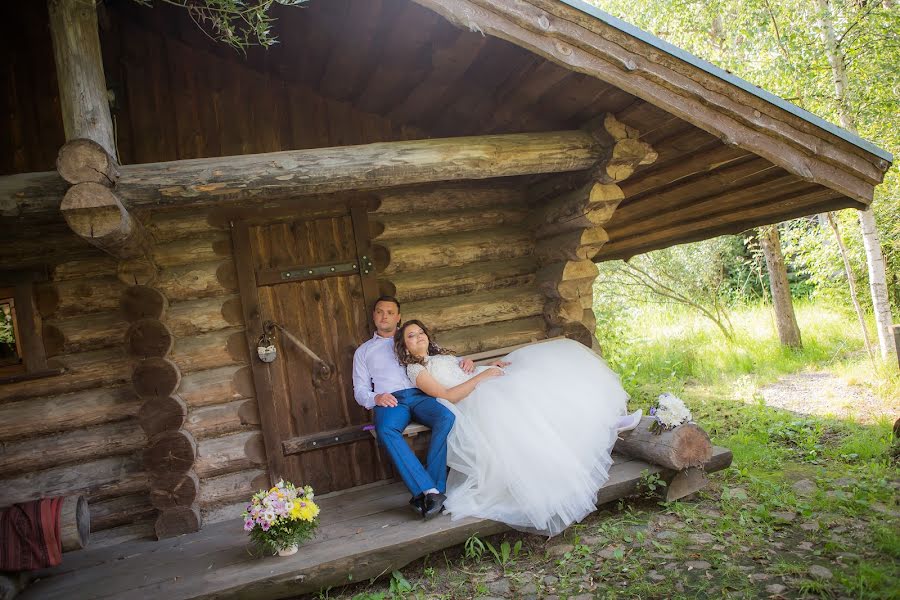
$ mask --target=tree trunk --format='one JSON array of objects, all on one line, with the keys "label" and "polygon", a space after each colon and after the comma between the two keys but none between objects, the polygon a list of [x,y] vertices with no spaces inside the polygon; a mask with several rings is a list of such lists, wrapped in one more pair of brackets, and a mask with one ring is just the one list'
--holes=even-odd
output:
[{"label": "tree trunk", "polygon": [[759,229],[759,239],[764,253],[769,276],[772,301],[776,319],[776,326],[781,344],[793,348],[802,348],[801,337],[792,302],[785,264],[781,249],[777,224]]},{"label": "tree trunk", "polygon": [[879,343],[882,358],[887,361],[892,353],[896,351],[893,343],[892,326],[892,317],[887,284],[885,262],[876,226],[874,211],[871,207],[865,210],[857,211],[862,234],[864,246],[866,253],[870,290],[872,297]]},{"label": "tree trunk", "polygon": [[847,251],[842,239],[838,226],[832,214],[827,212],[828,222],[832,228],[836,238],[844,264],[845,272],[847,276],[851,295],[851,299],[855,309],[863,335],[866,349],[872,359],[874,357],[873,350],[866,325],[863,311],[859,303],[856,290],[856,281],[849,260]]},{"label": "tree trunk", "polygon": [[[874,214],[870,205],[869,209],[859,211],[858,216],[866,254],[870,289],[875,317],[880,349],[882,358],[886,360],[895,350],[891,342],[892,336],[891,330],[892,320],[886,280],[885,263],[877,231]],[[852,133],[857,133],[856,126],[847,97],[849,83],[845,67],[845,57],[835,35],[830,0],[816,0],[819,10],[821,34],[833,75],[835,98],[841,125]]]}]

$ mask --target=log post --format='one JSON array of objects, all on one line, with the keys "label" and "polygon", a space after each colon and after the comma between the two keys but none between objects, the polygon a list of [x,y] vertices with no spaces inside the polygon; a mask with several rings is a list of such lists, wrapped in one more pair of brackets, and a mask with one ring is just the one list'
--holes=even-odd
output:
[{"label": "log post", "polygon": [[115,184],[119,175],[113,126],[108,104],[97,23],[96,3],[79,0],[48,0],[50,24],[63,120],[67,142],[60,151],[57,160],[57,170],[64,180],[73,185],[65,195],[60,209],[74,232],[86,241],[117,258],[133,258],[147,255],[147,236],[140,222],[131,215],[117,196],[106,188]]},{"label": "log post", "polygon": [[87,138],[97,143],[111,155],[115,155],[114,131],[107,98],[107,90],[102,60],[95,2],[79,0],[48,0],[49,19],[60,97],[60,103],[66,139]]},{"label": "log post", "polygon": [[648,144],[640,141],[636,130],[621,123],[612,115],[606,114],[590,122],[584,127],[597,141],[602,151],[587,180],[560,192],[552,181],[547,197],[547,188],[538,191],[535,210],[530,225],[538,241],[535,247],[535,254],[541,267],[536,276],[540,287],[547,299],[544,314],[550,336],[566,335],[599,350],[594,333],[596,324],[592,309],[594,280],[599,272],[593,260],[609,237],[604,227],[609,221],[625,195],[617,184],[630,176],[639,165],[653,163],[658,155]]}]

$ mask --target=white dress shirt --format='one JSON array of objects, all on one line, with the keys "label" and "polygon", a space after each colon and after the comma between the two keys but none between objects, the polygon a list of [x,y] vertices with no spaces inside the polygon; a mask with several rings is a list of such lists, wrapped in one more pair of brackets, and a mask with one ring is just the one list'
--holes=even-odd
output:
[{"label": "white dress shirt", "polygon": [[393,337],[388,338],[380,337],[376,331],[373,338],[364,343],[355,351],[353,365],[353,378],[354,396],[358,404],[367,409],[372,409],[375,405],[375,395],[393,392],[414,387],[407,375],[406,370],[399,362],[394,351]]}]

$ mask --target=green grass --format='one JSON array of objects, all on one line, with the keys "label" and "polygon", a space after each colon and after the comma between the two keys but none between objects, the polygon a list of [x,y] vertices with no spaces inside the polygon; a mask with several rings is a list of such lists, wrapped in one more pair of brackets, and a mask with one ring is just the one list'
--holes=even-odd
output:
[{"label": "green grass", "polygon": [[653,305],[632,306],[625,314],[619,313],[612,316],[620,325],[623,320],[631,326],[604,328],[602,319],[597,333],[606,356],[636,399],[649,399],[647,387],[656,388],[662,383],[678,389],[696,382],[706,386],[764,384],[775,380],[780,376],[810,368],[826,368],[849,376],[853,383],[865,384],[884,398],[900,395],[900,378],[888,366],[872,364],[865,352],[859,327],[853,314],[842,310],[801,302],[795,306],[803,343],[802,351],[784,348],[778,343],[770,308],[763,306],[748,307],[734,312],[732,318],[737,336],[735,343],[729,343],[713,324],[685,308]]},{"label": "green grass", "polygon": [[[787,598],[825,598],[900,599],[900,522],[897,503],[900,478],[891,450],[891,421],[886,418],[874,423],[793,413],[764,405],[759,389],[785,375],[805,371],[826,371],[872,391],[889,408],[900,398],[900,377],[886,365],[873,364],[864,351],[854,315],[807,303],[796,307],[805,348],[798,351],[781,349],[766,308],[750,307],[732,316],[740,341],[728,344],[713,326],[685,311],[649,307],[633,309],[630,318],[598,333],[611,366],[621,374],[635,406],[647,406],[660,392],[671,391],[683,398],[715,444],[731,448],[735,459],[730,469],[711,475],[710,486],[689,501],[666,503],[640,496],[609,505],[548,543],[543,537],[512,533],[485,540],[473,539],[463,546],[432,556],[376,581],[330,592],[327,597],[366,600],[409,598],[466,598],[502,595],[491,588],[499,578],[509,580],[508,598],[522,597],[526,589],[563,598],[586,593],[596,598],[768,598],[767,584],[785,585]],[[808,572],[812,564],[829,567],[834,578],[820,581]],[[816,491],[802,496],[791,486],[802,478],[815,482]],[[686,568],[689,561],[706,561],[710,570]],[[647,478],[645,489],[657,483]],[[567,543],[561,554],[553,549]]]}]

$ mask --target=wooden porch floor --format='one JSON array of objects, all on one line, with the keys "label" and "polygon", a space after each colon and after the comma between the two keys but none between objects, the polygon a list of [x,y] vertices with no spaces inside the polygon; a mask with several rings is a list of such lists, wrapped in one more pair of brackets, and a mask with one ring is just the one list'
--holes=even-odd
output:
[{"label": "wooden porch floor", "polygon": [[[32,583],[19,597],[26,600],[123,598],[146,599],[242,598],[265,599],[286,598],[367,579],[391,572],[429,553],[459,544],[475,533],[486,536],[507,530],[502,523],[472,518],[455,521],[444,515],[425,523],[414,516],[407,506],[409,494],[402,483],[385,482],[321,498],[322,517],[318,535],[294,556],[255,558],[249,551],[248,539],[238,520],[213,524],[196,533],[160,541],[142,540],[96,549],[65,554],[63,566],[44,572],[45,578]],[[634,493],[644,469],[664,475],[672,474],[657,466],[617,455],[609,480],[598,496],[601,504]],[[730,451],[715,446],[712,463],[719,469],[730,464]]]}]

